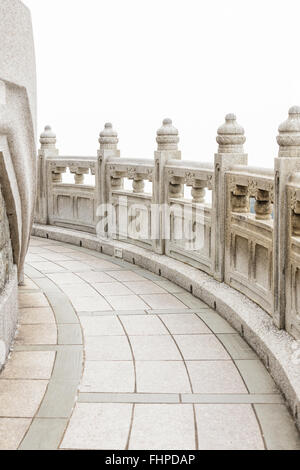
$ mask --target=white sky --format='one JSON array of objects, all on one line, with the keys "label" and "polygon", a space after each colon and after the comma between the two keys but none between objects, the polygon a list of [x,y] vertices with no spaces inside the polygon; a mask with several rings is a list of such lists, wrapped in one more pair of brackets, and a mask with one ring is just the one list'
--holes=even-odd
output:
[{"label": "white sky", "polygon": [[57,135],[61,155],[95,155],[99,145],[97,140],[105,122],[111,121],[119,134],[121,157],[152,157],[156,146],[156,131],[164,117],[171,117],[180,134],[183,159],[211,161],[217,148],[215,140],[217,128],[222,124],[226,113],[234,112],[246,131],[249,163],[261,166],[273,166],[273,160],[277,153],[276,135],[278,126],[287,116],[288,108],[295,104],[300,105],[300,45],[299,26],[300,4],[299,0],[126,0],[23,0],[31,8],[35,37],[38,80],[38,128],[40,133],[45,124],[51,124]]}]

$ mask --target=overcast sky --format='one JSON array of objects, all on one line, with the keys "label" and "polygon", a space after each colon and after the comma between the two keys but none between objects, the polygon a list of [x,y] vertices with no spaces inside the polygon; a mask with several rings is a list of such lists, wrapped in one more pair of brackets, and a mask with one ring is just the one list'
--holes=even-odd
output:
[{"label": "overcast sky", "polygon": [[300,49],[299,28],[300,0],[211,0],[207,1],[197,0],[23,0],[31,8],[35,38],[38,80],[38,128],[40,133],[44,124],[50,124],[57,133],[59,147],[62,155],[96,155],[99,134],[105,122],[111,121],[119,134],[121,155],[125,157],[152,157],[156,146],[156,131],[164,117],[170,117],[180,132],[180,145],[184,159],[211,161],[217,148],[215,140],[217,128],[222,124],[226,113],[234,112],[245,129],[247,138],[246,148],[250,164],[271,167],[277,152],[276,138],[278,125],[286,118],[289,106],[300,103]]}]

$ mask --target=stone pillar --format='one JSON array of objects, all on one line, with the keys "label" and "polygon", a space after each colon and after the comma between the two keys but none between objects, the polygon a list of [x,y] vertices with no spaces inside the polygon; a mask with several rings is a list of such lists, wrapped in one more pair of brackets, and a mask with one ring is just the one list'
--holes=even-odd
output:
[{"label": "stone pillar", "polygon": [[41,146],[38,153],[38,160],[37,183],[37,198],[35,214],[35,222],[37,223],[46,225],[48,222],[48,195],[47,197],[48,189],[47,162],[47,157],[54,157],[58,156],[59,152],[56,146],[56,135],[52,130],[50,126],[46,126],[43,132],[40,137],[40,142]]},{"label": "stone pillar", "polygon": [[[244,144],[246,140],[243,127],[238,124],[234,114],[228,114],[225,118],[225,122],[218,130],[217,142],[219,146],[218,152],[215,156],[214,163],[214,186],[212,206],[212,251],[214,276],[216,280],[223,282],[225,273],[225,256],[226,234],[225,223],[226,225],[227,197],[226,190],[225,173],[234,165],[248,165],[248,156],[244,152]],[[244,194],[237,194],[240,199],[239,204],[244,201]]]},{"label": "stone pillar", "polygon": [[154,156],[155,165],[153,181],[153,202],[154,206],[152,216],[152,227],[153,249],[157,254],[165,254],[165,237],[164,237],[166,226],[165,204],[168,204],[169,190],[173,196],[182,192],[181,185],[179,187],[175,181],[173,185],[171,182],[169,189],[169,184],[165,177],[165,166],[168,161],[173,159],[180,160],[181,158],[181,153],[178,149],[179,137],[179,131],[174,127],[171,119],[164,119],[162,126],[157,132],[157,142],[158,146]]},{"label": "stone pillar", "polygon": [[297,171],[300,171],[300,107],[295,106],[289,109],[289,118],[280,125],[277,140],[279,147],[279,151],[278,158],[275,158],[275,186],[274,209],[273,257],[273,282],[274,296],[273,317],[275,325],[281,329],[285,328],[286,296],[286,280],[288,265],[288,230],[290,213],[289,204],[287,198],[287,183],[290,175]]},{"label": "stone pillar", "polygon": [[[106,165],[110,158],[120,158],[120,152],[117,147],[119,142],[117,133],[113,128],[112,123],[106,123],[104,129],[100,134],[99,138],[100,148],[97,153],[98,158],[96,176],[97,206],[97,219],[99,223],[101,218],[108,215],[107,211],[110,197],[109,191],[111,185],[120,188],[122,187],[122,182],[121,178],[110,181],[110,176],[106,169]],[[107,238],[110,236],[109,223],[103,231],[101,223],[97,227],[97,235],[100,237]]]}]

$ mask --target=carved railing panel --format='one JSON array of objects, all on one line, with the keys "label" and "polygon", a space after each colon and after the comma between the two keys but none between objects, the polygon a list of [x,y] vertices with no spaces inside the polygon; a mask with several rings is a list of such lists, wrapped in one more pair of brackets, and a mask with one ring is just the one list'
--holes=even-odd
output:
[{"label": "carved railing panel", "polygon": [[287,191],[288,195],[287,199],[289,203],[290,219],[288,230],[289,236],[288,255],[287,278],[287,302],[286,329],[296,338],[300,339],[300,173],[293,178],[293,183],[289,185]]},{"label": "carved railing panel", "polygon": [[[109,199],[111,202],[112,218],[112,222],[110,232],[110,236],[115,239],[137,244],[148,249],[152,249],[152,213],[153,193],[145,193],[145,182],[152,182],[154,173],[154,164],[149,160],[135,160],[119,159],[117,160],[111,160],[107,165],[106,171],[107,171],[109,187]],[[124,180],[126,178],[132,182],[132,188],[127,190],[124,186]]]},{"label": "carved railing panel", "polygon": [[[227,209],[225,247],[225,282],[245,294],[260,305],[272,315],[273,293],[273,232],[272,205],[274,197],[274,177],[268,176],[257,176],[253,174],[240,172],[228,172],[226,176],[227,196]],[[254,206],[250,207],[250,198],[256,199]]]},{"label": "carved railing panel", "polygon": [[[213,172],[212,168],[199,167],[196,162],[180,163],[172,161],[168,163],[165,168],[166,202],[166,213],[165,222],[167,233],[165,248],[167,255],[181,260],[193,266],[197,267],[210,274],[212,273],[212,210],[211,205],[205,203],[205,196],[207,190],[213,191]],[[185,187],[192,187],[190,200],[186,199],[185,194]]]},{"label": "carved railing panel", "polygon": [[[63,157],[59,158],[48,158],[46,174],[47,172],[48,202],[48,217],[50,225],[55,225],[63,227],[76,229],[96,233],[96,222],[97,200],[95,186],[88,185],[84,184],[84,175],[91,173],[95,175],[97,161],[96,158],[92,159],[67,158]],[[74,182],[68,183],[63,182],[62,176],[66,173],[67,169],[74,175]]]}]

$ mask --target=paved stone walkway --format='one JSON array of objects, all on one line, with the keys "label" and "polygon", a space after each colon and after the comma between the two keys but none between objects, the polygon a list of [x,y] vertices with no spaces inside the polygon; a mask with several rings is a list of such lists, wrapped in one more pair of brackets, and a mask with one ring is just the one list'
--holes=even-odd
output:
[{"label": "paved stone walkway", "polygon": [[20,306],[19,329],[13,352],[0,378],[0,449],[179,449],[300,449],[299,436],[275,384],[255,354],[235,331],[214,311],[190,294],[166,280],[132,265],[85,249],[47,240],[33,238],[27,258],[25,287],[20,289]]}]

